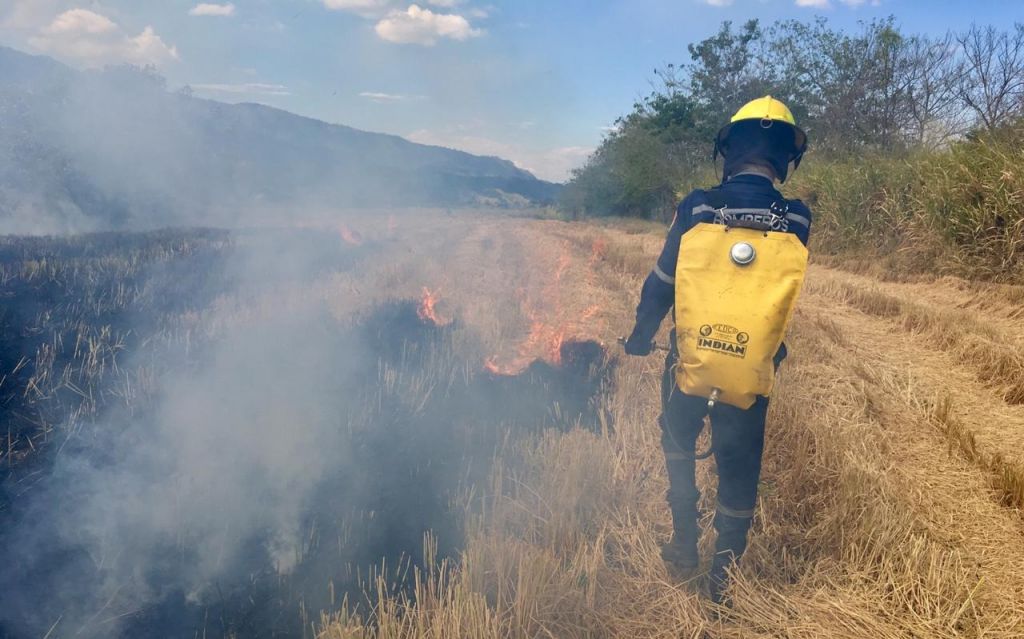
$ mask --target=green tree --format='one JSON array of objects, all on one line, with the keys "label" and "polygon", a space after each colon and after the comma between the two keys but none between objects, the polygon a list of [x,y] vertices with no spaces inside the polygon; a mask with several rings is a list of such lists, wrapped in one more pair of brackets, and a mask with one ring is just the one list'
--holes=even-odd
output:
[{"label": "green tree", "polygon": [[589,214],[659,216],[670,210],[679,191],[706,174],[713,137],[732,112],[747,101],[768,94],[787,102],[811,140],[814,156],[842,161],[890,155],[904,156],[920,148],[947,145],[973,128],[996,129],[1024,114],[1024,25],[1015,25],[1011,31],[973,27],[962,33],[938,38],[904,34],[891,18],[863,23],[852,33],[831,28],[826,20],[778,22],[765,29],[754,19],[737,27],[727,20],[712,36],[687,46],[688,62],[656,70],[652,93],[635,103],[631,112],[621,118],[586,165],[576,172],[565,191],[565,202]]}]

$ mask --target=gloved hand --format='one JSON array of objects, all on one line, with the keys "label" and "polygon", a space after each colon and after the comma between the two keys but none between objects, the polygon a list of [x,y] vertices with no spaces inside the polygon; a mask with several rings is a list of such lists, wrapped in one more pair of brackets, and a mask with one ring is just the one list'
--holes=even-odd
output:
[{"label": "gloved hand", "polygon": [[628,339],[624,342],[624,350],[628,355],[637,356],[647,356],[651,354],[654,346],[654,342],[649,336],[641,334],[639,327],[636,327]]}]

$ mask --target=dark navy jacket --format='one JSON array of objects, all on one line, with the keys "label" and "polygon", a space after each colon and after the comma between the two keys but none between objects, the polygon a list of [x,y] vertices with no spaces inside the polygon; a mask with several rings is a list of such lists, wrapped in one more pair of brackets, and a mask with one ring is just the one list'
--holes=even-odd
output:
[{"label": "dark navy jacket", "polygon": [[[653,340],[662,320],[674,305],[675,299],[674,278],[678,259],[686,259],[679,253],[680,237],[697,223],[722,223],[719,215],[766,221],[772,220],[771,206],[775,204],[785,206],[785,217],[778,222],[780,230],[793,233],[806,245],[808,241],[812,215],[808,207],[798,200],[786,200],[768,178],[759,175],[741,173],[731,178],[713,191],[710,197],[716,202],[714,207],[709,200],[709,193],[703,190],[694,190],[680,203],[657,264],[644,283],[638,307],[634,334],[643,344]],[[718,212],[723,203],[725,208]]]}]

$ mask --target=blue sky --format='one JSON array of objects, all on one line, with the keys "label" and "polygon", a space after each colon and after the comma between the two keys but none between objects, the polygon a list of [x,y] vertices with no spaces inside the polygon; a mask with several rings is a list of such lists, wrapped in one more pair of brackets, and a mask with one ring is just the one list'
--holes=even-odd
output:
[{"label": "blue sky", "polygon": [[228,101],[256,101],[335,123],[402,135],[413,140],[506,157],[548,179],[560,180],[600,141],[604,128],[648,90],[653,69],[669,62],[685,62],[687,44],[712,34],[723,20],[803,18],[826,16],[834,26],[855,30],[858,21],[893,15],[907,32],[941,33],[976,22],[1005,25],[1024,20],[1024,0],[621,0],[609,1],[559,0],[231,0],[0,0],[0,44],[53,56],[79,68],[126,61],[155,64],[174,87],[190,84],[197,95]]}]

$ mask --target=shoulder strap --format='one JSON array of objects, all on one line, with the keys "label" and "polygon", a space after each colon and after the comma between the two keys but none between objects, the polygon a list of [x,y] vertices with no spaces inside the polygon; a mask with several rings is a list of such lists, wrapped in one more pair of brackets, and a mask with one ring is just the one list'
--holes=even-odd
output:
[{"label": "shoulder strap", "polygon": [[[809,222],[802,216],[795,215],[789,212],[790,205],[788,200],[781,197],[772,203],[766,211],[771,214],[773,221],[756,221],[740,219],[737,215],[727,213],[728,203],[726,196],[718,187],[703,190],[707,205],[716,211],[716,223],[720,223],[732,228],[748,228],[767,231],[776,229],[775,218],[786,219],[808,226]],[[742,214],[750,211],[745,209],[737,209],[735,213]]]},{"label": "shoulder strap", "polygon": [[705,198],[707,201],[708,205],[717,210],[725,209],[728,206],[725,195],[716,187],[715,188],[707,189],[703,191]]}]

